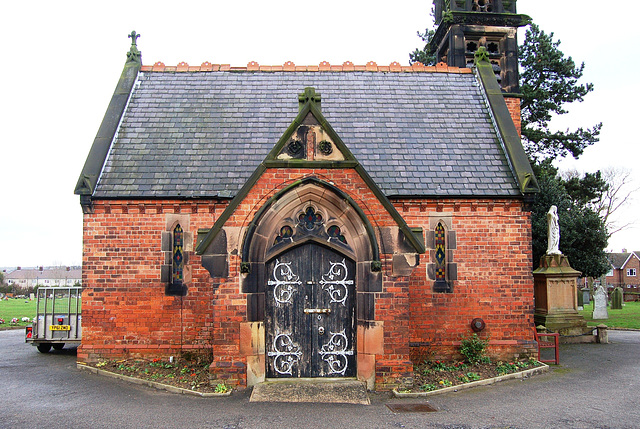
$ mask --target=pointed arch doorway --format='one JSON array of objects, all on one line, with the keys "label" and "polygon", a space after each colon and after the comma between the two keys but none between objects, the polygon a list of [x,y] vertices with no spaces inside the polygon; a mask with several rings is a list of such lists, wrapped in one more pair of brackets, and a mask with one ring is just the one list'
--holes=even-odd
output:
[{"label": "pointed arch doorway", "polygon": [[335,250],[324,246],[314,241],[310,241],[283,252],[269,261],[266,266],[265,315],[266,376],[270,378],[291,377],[352,377],[356,376],[355,317],[355,264],[353,260]]},{"label": "pointed arch doorway", "polygon": [[[248,226],[242,242],[241,291],[247,295],[247,322],[241,325],[240,338],[241,351],[247,359],[247,384],[252,386],[268,378],[320,377],[354,377],[367,383],[368,388],[374,388],[376,354],[383,354],[383,325],[375,319],[375,292],[382,292],[382,279],[376,234],[366,215],[353,199],[336,187],[315,177],[308,177],[279,192],[265,203]],[[338,290],[343,284],[348,287],[347,300],[342,304]],[[323,325],[327,320],[327,313],[343,323]]]}]

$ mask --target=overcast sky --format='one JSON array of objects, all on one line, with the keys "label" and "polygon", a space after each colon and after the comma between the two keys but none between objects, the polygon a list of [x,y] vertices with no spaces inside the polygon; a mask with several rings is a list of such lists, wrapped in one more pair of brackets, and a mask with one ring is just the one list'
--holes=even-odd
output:
[{"label": "overcast sky", "polygon": [[[325,60],[337,65],[349,61],[360,65],[372,60],[383,66],[395,61],[408,65],[408,53],[422,44],[415,32],[431,25],[431,0],[406,0],[391,2],[328,0],[322,2],[245,0],[233,2],[189,1],[112,1],[107,2],[69,1],[10,2],[4,5],[0,28],[4,60],[0,72],[3,89],[1,110],[0,179],[3,208],[0,214],[0,267],[48,265],[80,265],[82,250],[82,215],[78,197],[72,192],[121,72],[130,43],[127,36],[133,29],[141,34],[138,44],[145,65],[161,61],[170,66],[182,61],[196,66],[205,61],[242,67],[252,60],[264,65],[278,65],[290,60],[299,65],[315,65]],[[633,22],[623,20],[640,14],[639,2],[624,2],[624,11],[595,0],[518,0],[518,12],[530,15],[547,33],[553,31],[562,42],[560,48],[578,62],[586,62],[584,82],[593,82],[596,90],[582,104],[571,107],[570,114],[554,123],[559,127],[590,126],[602,120],[604,124],[600,143],[588,149],[579,161],[562,161],[560,167],[590,171],[615,165],[632,169],[638,160],[638,133],[632,132],[640,91],[638,80],[639,58],[634,52]],[[640,249],[640,226],[612,236],[610,249]],[[634,219],[640,207],[640,198],[623,213],[627,220]],[[640,174],[634,172],[636,183],[640,186]]]}]

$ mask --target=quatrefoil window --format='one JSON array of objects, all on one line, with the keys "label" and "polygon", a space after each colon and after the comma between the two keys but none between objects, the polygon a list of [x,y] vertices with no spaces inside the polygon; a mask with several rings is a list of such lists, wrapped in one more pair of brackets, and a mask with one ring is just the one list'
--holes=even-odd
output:
[{"label": "quatrefoil window", "polygon": [[299,140],[291,140],[288,145],[287,150],[289,154],[293,156],[299,154],[302,149],[302,142]]},{"label": "quatrefoil window", "polygon": [[326,140],[324,140],[319,143],[319,149],[322,154],[326,156],[330,155],[333,151],[333,147],[331,143]]},{"label": "quatrefoil window", "polygon": [[300,214],[298,218],[299,223],[303,226],[309,231],[314,229],[323,223],[323,218],[321,214],[316,212],[313,207],[308,207],[305,212]]}]

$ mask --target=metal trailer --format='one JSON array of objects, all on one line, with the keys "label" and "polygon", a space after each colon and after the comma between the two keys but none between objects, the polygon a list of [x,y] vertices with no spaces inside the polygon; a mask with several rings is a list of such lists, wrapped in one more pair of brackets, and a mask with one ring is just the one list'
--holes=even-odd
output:
[{"label": "metal trailer", "polygon": [[65,344],[81,344],[81,287],[40,287],[37,291],[36,316],[31,326],[26,327],[25,336],[25,342],[30,343],[38,348],[41,353],[48,353],[52,347],[56,350],[61,350]]}]

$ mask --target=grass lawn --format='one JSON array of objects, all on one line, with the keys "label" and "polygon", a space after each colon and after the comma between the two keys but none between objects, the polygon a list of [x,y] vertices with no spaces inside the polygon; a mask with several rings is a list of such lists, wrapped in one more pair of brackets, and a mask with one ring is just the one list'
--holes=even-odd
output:
[{"label": "grass lawn", "polygon": [[[0,300],[0,318],[5,320],[5,324],[0,324],[0,328],[11,326],[25,326],[30,325],[31,322],[22,322],[21,317],[28,317],[32,320],[36,315],[36,300],[30,301],[27,299],[16,299],[10,298],[7,300]],[[11,318],[18,318],[19,321],[17,325],[11,325]]]},{"label": "grass lawn", "polygon": [[593,305],[593,301],[589,304],[583,307],[585,309],[579,312],[584,317],[587,322],[588,326],[596,326],[603,323],[609,327],[622,328],[629,328],[640,329],[640,302],[626,302],[621,310],[614,310],[608,308],[609,319],[602,319],[592,320]]}]

